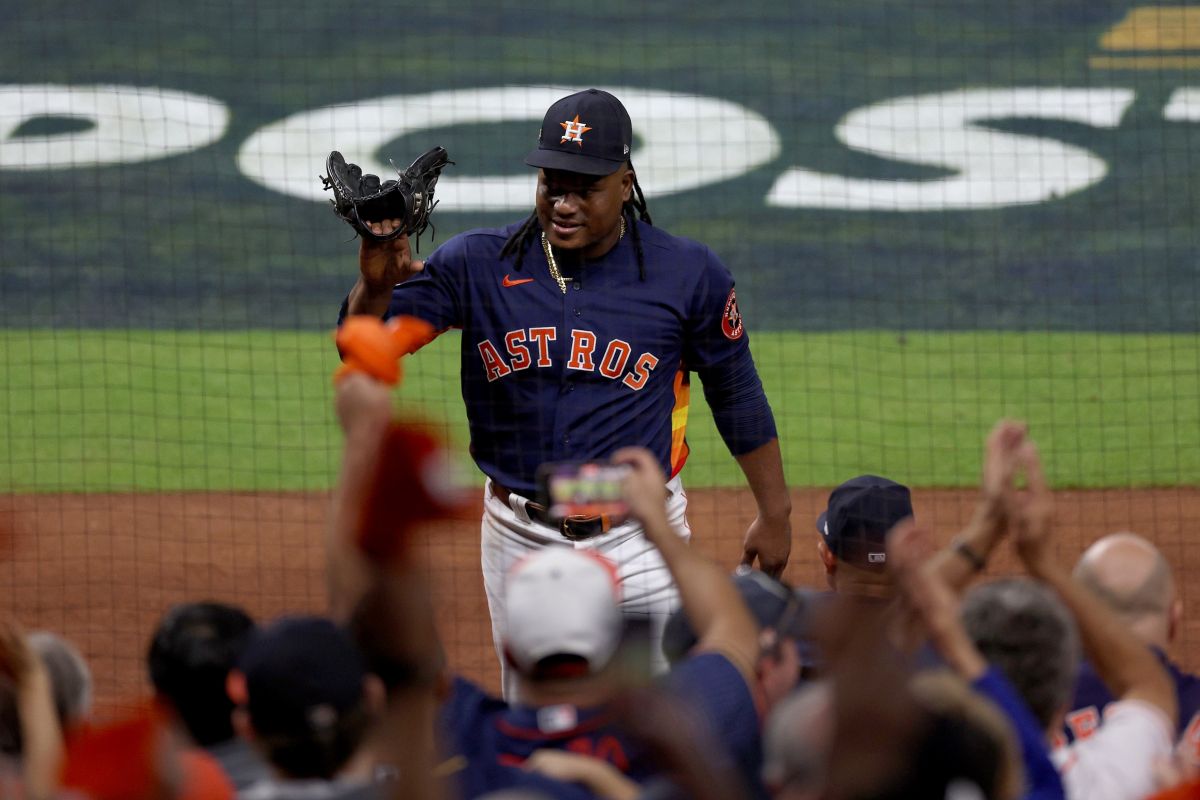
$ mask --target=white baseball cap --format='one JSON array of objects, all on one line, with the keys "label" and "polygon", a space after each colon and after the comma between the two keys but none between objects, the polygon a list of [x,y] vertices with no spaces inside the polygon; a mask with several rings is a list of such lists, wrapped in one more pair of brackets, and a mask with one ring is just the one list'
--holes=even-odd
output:
[{"label": "white baseball cap", "polygon": [[506,589],[504,643],[507,654],[519,671],[528,675],[542,659],[557,655],[576,656],[583,659],[592,673],[601,670],[613,656],[621,639],[623,624],[619,608],[620,588],[615,565],[594,552],[560,547],[549,547],[516,563],[509,572]]}]

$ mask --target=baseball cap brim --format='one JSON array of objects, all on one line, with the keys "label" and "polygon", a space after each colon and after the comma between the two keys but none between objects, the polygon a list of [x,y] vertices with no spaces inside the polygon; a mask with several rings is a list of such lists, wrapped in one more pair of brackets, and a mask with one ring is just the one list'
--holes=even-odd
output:
[{"label": "baseball cap brim", "polygon": [[552,169],[596,176],[607,176],[617,171],[625,162],[550,149],[537,148],[529,153],[525,160],[526,165],[547,169]]},{"label": "baseball cap brim", "polygon": [[821,512],[816,521],[816,531],[826,536],[828,535],[827,523],[828,511]]}]

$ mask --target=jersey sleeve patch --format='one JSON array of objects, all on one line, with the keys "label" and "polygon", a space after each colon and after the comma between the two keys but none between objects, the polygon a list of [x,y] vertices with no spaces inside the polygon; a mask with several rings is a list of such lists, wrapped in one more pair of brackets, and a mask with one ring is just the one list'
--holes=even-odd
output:
[{"label": "jersey sleeve patch", "polygon": [[740,339],[744,334],[743,320],[737,303],[735,290],[732,288],[726,300],[721,320],[722,331],[725,337],[732,341]]}]

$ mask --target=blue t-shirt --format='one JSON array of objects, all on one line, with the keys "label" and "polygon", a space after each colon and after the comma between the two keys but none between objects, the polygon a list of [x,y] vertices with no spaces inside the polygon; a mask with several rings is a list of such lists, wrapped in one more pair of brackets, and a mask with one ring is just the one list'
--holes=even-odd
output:
[{"label": "blue t-shirt", "polygon": [[[463,767],[458,774],[460,793],[466,799],[503,788],[537,788],[556,798],[590,797],[581,787],[551,781],[523,771],[522,764],[538,749],[559,749],[603,759],[637,782],[645,785],[658,775],[660,769],[644,748],[617,725],[607,707],[581,708],[569,705],[537,707],[511,705],[488,694],[471,682],[458,678],[440,712],[440,726],[447,755],[462,757]],[[751,691],[744,678],[727,658],[717,653],[703,653],[680,662],[664,680],[663,690],[679,699],[683,708],[695,712],[699,724],[707,726],[716,745],[713,759],[727,759],[729,767],[756,781],[761,764],[760,721]]]},{"label": "blue t-shirt", "polygon": [[470,231],[452,238],[430,255],[421,274],[395,287],[386,316],[409,315],[427,320],[437,329],[461,328],[461,387],[471,435],[471,453],[482,471],[502,486],[531,497],[535,491],[537,466],[551,461],[604,459],[625,445],[643,445],[655,453],[668,476],[679,472],[688,454],[685,438],[691,370],[700,376],[719,431],[734,456],[749,452],[776,437],[774,422],[753,362],[729,271],[706,246],[638,222],[645,263],[645,278],[640,277],[632,236],[628,233],[608,253],[569,276],[565,295],[551,275],[540,244],[529,246],[519,271],[512,256],[499,258],[500,249],[518,226]]},{"label": "blue t-shirt", "polygon": [[695,710],[716,740],[712,750],[713,759],[729,758],[729,766],[737,770],[752,797],[767,797],[761,778],[763,756],[761,735],[762,723],[758,707],[750,688],[737,668],[723,654],[704,652],[685,659],[674,667],[668,677],[667,687],[681,702],[683,707]]},{"label": "blue t-shirt", "polygon": [[989,667],[986,673],[972,684],[975,691],[992,701],[1007,717],[1019,741],[1026,782],[1025,800],[1060,800],[1066,796],[1058,771],[1050,760],[1045,737],[1034,715],[1009,682],[997,668]]}]

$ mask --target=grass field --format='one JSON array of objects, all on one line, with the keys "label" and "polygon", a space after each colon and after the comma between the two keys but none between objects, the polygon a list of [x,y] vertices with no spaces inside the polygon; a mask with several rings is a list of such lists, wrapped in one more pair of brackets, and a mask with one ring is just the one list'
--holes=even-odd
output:
[{"label": "grass field", "polygon": [[[758,333],[752,339],[754,353],[776,413],[792,485],[831,486],[858,472],[879,472],[918,486],[971,485],[977,476],[979,445],[991,422],[1004,414],[1028,419],[1046,454],[1050,473],[1060,487],[1115,487],[1200,483],[1200,335],[1162,335],[953,333],[903,336],[888,332]],[[197,333],[113,331],[0,332],[0,411],[8,453],[0,457],[0,491],[228,490],[318,489],[329,487],[340,451],[340,436],[332,419],[330,376],[337,359],[327,334],[289,332]],[[466,448],[465,426],[458,381],[458,337],[450,333],[407,362],[409,374],[397,400],[447,425],[455,442]],[[705,405],[697,402],[688,431],[693,453],[684,475],[690,486],[741,485],[736,466],[717,437]]]},{"label": "grass field", "polygon": [[[736,177],[669,195],[646,185],[656,225],[708,243],[732,269],[779,426],[793,485],[833,485],[852,473],[874,469],[925,487],[971,484],[982,434],[1001,413],[1029,418],[1060,485],[1099,488],[1200,482],[1200,285],[1196,270],[1200,126],[1164,115],[1174,92],[1196,82],[1188,70],[1095,69],[1106,36],[1136,5],[1122,0],[833,0],[800,4],[753,0],[737,6],[627,0],[554,12],[515,0],[440,0],[385,14],[359,3],[140,0],[112,5],[73,0],[37,7],[1,0],[0,58],[5,84],[126,85],[190,92],[215,100],[229,112],[229,127],[216,141],[169,157],[30,173],[14,163],[22,143],[88,127],[70,114],[37,116],[5,131],[0,150],[0,492],[327,488],[341,447],[328,402],[333,353],[325,332],[354,273],[354,242],[326,205],[268,189],[241,172],[238,153],[254,135],[282,119],[331,104],[469,88],[558,84],[638,87],[733,102],[767,121],[778,138],[778,156]],[[891,212],[771,206],[767,194],[791,168],[874,181],[937,181],[954,170],[847,146],[835,132],[848,113],[898,98],[1014,86],[1133,92],[1128,107],[1112,127],[1019,115],[985,119],[979,127],[1084,149],[1106,165],[1105,177],[1083,190],[1029,204],[967,211]],[[487,119],[397,135],[369,155],[400,160],[441,142],[458,162],[447,177],[522,174],[535,122]],[[406,394],[449,425],[464,446],[455,347],[447,340],[414,361]],[[741,484],[700,402],[690,428],[693,454],[686,476],[693,486]],[[525,213],[469,211],[444,202],[435,215],[439,241],[467,228],[505,224]],[[653,131],[686,143],[689,130]],[[315,184],[320,162],[295,179]],[[704,157],[717,164],[727,153],[717,146]]]}]

